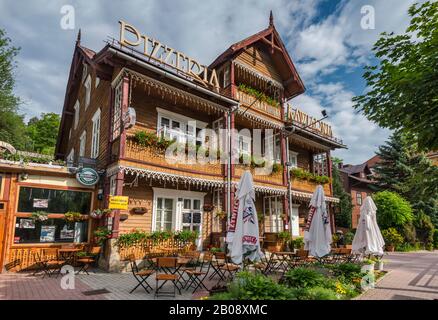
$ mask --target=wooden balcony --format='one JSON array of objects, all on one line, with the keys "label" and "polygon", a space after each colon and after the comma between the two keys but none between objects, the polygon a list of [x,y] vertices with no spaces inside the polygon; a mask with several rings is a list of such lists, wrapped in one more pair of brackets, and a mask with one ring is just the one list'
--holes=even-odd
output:
[{"label": "wooden balcony", "polygon": [[236,165],[235,168],[235,177],[239,179],[246,170],[250,170],[250,171],[253,176],[253,178],[254,182],[258,183],[269,184],[277,185],[279,184],[283,184],[283,170],[280,171],[269,175],[257,175],[255,170],[256,169],[249,166],[240,165]]},{"label": "wooden balcony", "polygon": [[236,89],[236,99],[239,100],[243,107],[247,107],[251,106],[250,110],[254,110],[270,117],[280,120],[281,118],[281,107],[276,107],[269,104],[265,102],[261,101],[254,102],[257,98],[253,96],[243,92],[238,89]]},{"label": "wooden balcony", "polygon": [[198,163],[192,164],[174,163],[168,163],[165,158],[165,154],[154,149],[155,148],[141,146],[132,139],[127,139],[125,151],[125,160],[134,160],[143,164],[153,166],[155,170],[168,172],[173,171],[181,171],[187,175],[194,174],[208,176],[222,176],[222,167],[218,160],[216,164],[202,164]]},{"label": "wooden balcony", "polygon": [[[292,189],[299,191],[308,192],[313,194],[313,193],[318,185],[317,183],[305,180],[295,179],[297,178],[292,178]],[[330,188],[330,183],[328,183],[323,185],[325,195],[329,196],[331,195]]]}]

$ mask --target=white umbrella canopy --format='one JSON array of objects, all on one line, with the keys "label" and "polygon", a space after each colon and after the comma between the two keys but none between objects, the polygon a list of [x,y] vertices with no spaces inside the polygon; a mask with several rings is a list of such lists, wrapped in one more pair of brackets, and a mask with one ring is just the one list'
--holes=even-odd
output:
[{"label": "white umbrella canopy", "polygon": [[329,254],[331,250],[332,236],[329,213],[328,215],[325,201],[324,190],[320,184],[315,191],[310,202],[310,207],[308,219],[304,234],[305,250],[309,250],[309,254],[318,258],[323,257]]},{"label": "white umbrella canopy", "polygon": [[377,208],[374,202],[369,195],[365,200],[363,204],[360,209],[360,217],[358,226],[353,240],[352,247],[353,252],[367,255],[371,254],[376,255],[383,255],[385,243],[379,228],[376,220],[376,216]]},{"label": "white umbrella canopy", "polygon": [[257,214],[254,202],[255,198],[255,194],[252,175],[249,171],[245,171],[239,182],[235,196],[236,198],[228,229],[226,242],[227,241],[231,259],[236,264],[241,264],[244,258],[254,261],[259,261],[263,254],[261,251],[259,239],[259,231]]}]

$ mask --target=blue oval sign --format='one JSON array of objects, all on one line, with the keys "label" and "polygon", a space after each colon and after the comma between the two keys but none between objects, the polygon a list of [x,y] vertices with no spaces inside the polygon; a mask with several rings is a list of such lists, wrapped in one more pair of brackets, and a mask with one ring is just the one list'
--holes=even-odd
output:
[{"label": "blue oval sign", "polygon": [[82,168],[76,175],[76,179],[82,184],[86,186],[94,186],[99,180],[99,176],[95,169],[89,168]]}]

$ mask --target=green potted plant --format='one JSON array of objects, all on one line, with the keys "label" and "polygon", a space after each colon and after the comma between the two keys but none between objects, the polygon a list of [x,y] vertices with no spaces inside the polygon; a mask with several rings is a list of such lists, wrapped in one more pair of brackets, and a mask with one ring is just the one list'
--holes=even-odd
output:
[{"label": "green potted plant", "polygon": [[291,233],[287,231],[283,231],[278,233],[278,238],[282,245],[282,249],[286,251],[290,251],[290,249],[288,243],[288,242],[291,238]]},{"label": "green potted plant", "polygon": [[394,228],[389,228],[387,229],[382,231],[382,236],[384,239],[386,247],[386,251],[393,252],[396,246],[401,245],[403,242],[403,238],[401,234]]},{"label": "green potted plant", "polygon": [[109,237],[110,237],[112,232],[106,227],[99,227],[94,231],[94,235],[95,241],[98,245],[102,246]]},{"label": "green potted plant", "polygon": [[90,217],[94,219],[100,219],[107,214],[109,214],[111,211],[111,209],[95,209],[97,210],[93,210],[90,214]]},{"label": "green potted plant", "polygon": [[296,238],[292,241],[293,243],[293,249],[297,249],[298,250],[304,248],[304,238],[302,237],[298,237]]},{"label": "green potted plant", "polygon": [[383,271],[384,267],[384,260],[380,257],[376,257],[374,258],[375,264],[375,270],[382,271]]},{"label": "green potted plant", "polygon": [[36,211],[31,214],[31,219],[34,221],[44,222],[44,221],[48,220],[48,213],[43,211]]},{"label": "green potted plant", "polygon": [[362,261],[363,265],[362,264],[361,272],[365,273],[369,273],[374,271],[375,266],[375,262],[374,260],[370,258],[367,258]]},{"label": "green potted plant", "polygon": [[70,212],[65,213],[64,218],[67,222],[78,222],[83,220],[83,217],[81,213],[77,212],[72,212],[68,211]]}]

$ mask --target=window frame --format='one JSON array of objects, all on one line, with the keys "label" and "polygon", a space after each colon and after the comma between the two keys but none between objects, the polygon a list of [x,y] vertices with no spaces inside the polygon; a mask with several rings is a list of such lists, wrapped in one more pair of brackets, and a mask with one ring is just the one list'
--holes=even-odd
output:
[{"label": "window frame", "polygon": [[87,109],[90,104],[91,100],[91,89],[92,91],[91,80],[92,82],[91,76],[92,75],[88,74],[84,83],[85,93],[85,109]]},{"label": "window frame", "polygon": [[[360,206],[362,205],[363,201],[362,193],[357,191],[356,192],[356,204]],[[357,200],[361,199],[360,200],[360,201]]]},{"label": "window frame", "polygon": [[79,121],[80,109],[80,104],[79,100],[76,100],[74,107],[74,129],[77,129]]},{"label": "window frame", "polygon": [[85,157],[86,145],[86,139],[87,133],[86,135],[86,130],[84,130],[81,135],[80,138],[79,155],[79,157]]},{"label": "window frame", "polygon": [[101,115],[101,109],[99,108],[95,113],[92,118],[92,139],[91,152],[90,157],[95,159],[99,156],[100,142],[100,135]]}]

